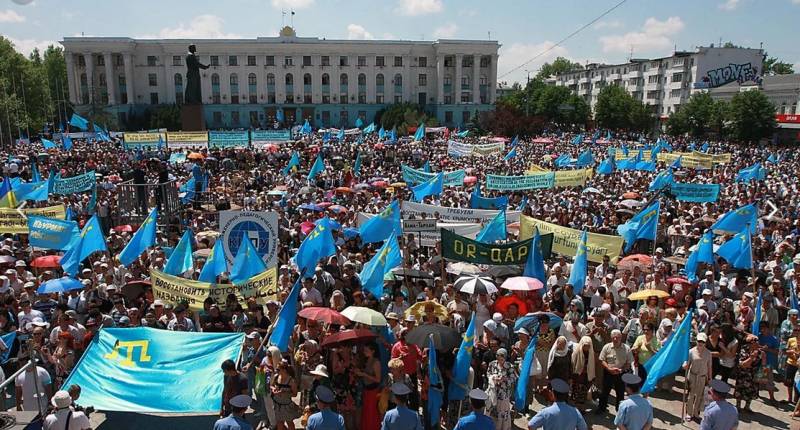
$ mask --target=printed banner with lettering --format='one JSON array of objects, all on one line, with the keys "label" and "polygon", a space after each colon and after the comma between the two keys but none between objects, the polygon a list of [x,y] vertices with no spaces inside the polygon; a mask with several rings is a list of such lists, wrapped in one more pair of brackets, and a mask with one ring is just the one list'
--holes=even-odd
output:
[{"label": "printed banner with lettering", "polygon": [[96,186],[96,180],[95,171],[91,170],[82,174],[67,178],[59,178],[54,180],[53,183],[52,193],[55,194],[67,195],[91,190]]},{"label": "printed banner with lettering", "polygon": [[554,185],[556,188],[563,187],[584,186],[587,180],[593,176],[593,168],[587,168],[585,169],[557,171],[555,172]]},{"label": "printed banner with lettering", "polygon": [[38,216],[62,220],[66,218],[66,207],[62,204],[43,208],[27,208],[19,210],[14,208],[0,208],[0,234],[10,233],[11,234],[28,234],[29,230],[27,217],[32,216]]},{"label": "printed banner with lettering", "polygon": [[[531,238],[516,242],[504,244],[494,244],[482,243],[456,234],[446,229],[441,229],[442,252],[445,259],[468,262],[474,264],[499,265],[512,265],[525,264],[528,255],[531,251]],[[550,257],[553,240],[553,234],[541,235],[541,246],[543,255],[545,259]]]},{"label": "printed banner with lettering", "polygon": [[[569,257],[575,256],[582,231],[546,222],[523,215],[520,222],[520,239],[530,239],[533,235],[534,227],[538,228],[541,235],[554,233],[552,252]],[[613,264],[619,259],[623,243],[623,238],[619,236],[606,235],[589,232],[587,241],[589,260],[601,264],[603,255],[608,255]]]},{"label": "printed banner with lettering", "polygon": [[270,144],[278,145],[284,142],[291,140],[291,131],[287,129],[288,130],[255,130],[251,131],[251,144],[256,148],[260,148]]},{"label": "printed banner with lettering", "polygon": [[718,198],[720,190],[720,184],[705,184],[683,183],[672,183],[670,186],[670,190],[677,200],[691,202],[715,202]]},{"label": "printed banner with lettering", "polygon": [[731,154],[727,153],[723,154],[710,154],[694,151],[689,153],[659,153],[657,157],[659,161],[669,164],[673,163],[677,158],[681,157],[681,166],[685,168],[695,168],[710,169],[716,164],[727,164],[731,162]]},{"label": "printed banner with lettering", "polygon": [[208,144],[209,148],[247,148],[249,145],[249,132],[245,130],[243,131],[208,131]]},{"label": "printed banner with lettering", "polygon": [[208,147],[208,133],[204,131],[197,131],[193,132],[167,132],[168,147],[171,149],[187,148],[198,149],[203,149]]},{"label": "printed banner with lettering", "polygon": [[[436,222],[436,229],[429,231],[406,233],[406,238],[410,233],[416,242],[425,247],[435,247],[436,243],[441,239],[440,234],[440,229],[446,229],[464,237],[475,238],[482,228],[482,224],[478,223],[456,223]],[[373,214],[358,212],[357,225],[360,225],[378,214]]]},{"label": "printed banner with lettering", "polygon": [[507,176],[488,174],[486,178],[486,188],[491,190],[512,191],[539,189],[546,189],[553,188],[555,183],[555,176],[554,172],[540,174],[517,176]]},{"label": "printed banner with lettering", "polygon": [[[406,165],[402,165],[402,173],[404,181],[410,186],[426,182],[435,177],[438,173],[430,173],[420,170],[412,168]],[[466,174],[464,170],[457,170],[450,172],[445,172],[443,176],[444,186],[459,186],[463,185],[463,181]]]},{"label": "printed banner with lettering", "polygon": [[29,237],[29,241],[30,245],[38,248],[60,250],[66,250],[69,244],[81,233],[75,221],[69,221],[32,215],[28,217]]},{"label": "printed banner with lettering", "polygon": [[[499,211],[495,210],[464,208],[445,207],[407,201],[401,202],[401,214],[404,219],[408,219],[412,216],[430,218],[437,218],[439,221],[451,223],[483,223],[491,220],[495,218]],[[506,211],[506,219],[508,223],[519,222],[521,211]]]},{"label": "printed banner with lettering", "polygon": [[125,132],[123,135],[123,142],[125,149],[131,150],[133,149],[154,150],[158,148],[159,142],[159,137],[164,144],[167,142],[166,133],[152,132]]},{"label": "printed banner with lettering", "polygon": [[495,153],[501,153],[505,148],[505,144],[502,142],[498,142],[494,143],[473,145],[451,140],[448,143],[448,155],[455,157],[471,156],[472,155],[483,156]]},{"label": "printed banner with lettering", "polygon": [[193,311],[203,311],[203,303],[206,298],[211,297],[224,309],[227,294],[235,293],[240,302],[244,305],[247,298],[254,297],[259,304],[265,304],[270,300],[277,300],[278,296],[276,268],[274,267],[249,279],[245,282],[237,285],[229,284],[213,284],[191,280],[169,275],[154,269],[150,271],[154,299],[159,299],[167,303],[177,304],[184,303]]}]

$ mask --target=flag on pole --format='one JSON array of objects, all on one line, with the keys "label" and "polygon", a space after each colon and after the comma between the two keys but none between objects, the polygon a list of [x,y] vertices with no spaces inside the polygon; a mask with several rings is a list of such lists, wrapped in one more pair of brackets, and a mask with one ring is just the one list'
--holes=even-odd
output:
[{"label": "flag on pole", "polygon": [[690,347],[690,339],[691,325],[693,317],[693,311],[689,311],[685,316],[679,327],[670,337],[666,344],[660,349],[656,353],[644,366],[647,372],[647,377],[641,389],[641,393],[649,393],[654,389],[659,380],[678,371],[687,359]]},{"label": "flag on pole", "polygon": [[763,298],[762,296],[763,290],[759,289],[759,292],[757,300],[755,312],[754,319],[751,326],[751,333],[754,335],[759,336],[760,332],[760,327],[762,316],[762,303]]},{"label": "flag on pole", "polygon": [[284,176],[288,175],[291,170],[299,166],[300,165],[300,161],[299,154],[295,151],[292,155],[289,162],[286,167],[281,171]]},{"label": "flag on pole", "polygon": [[428,396],[428,403],[427,401],[429,423],[432,429],[439,426],[440,412],[441,406],[443,399],[443,381],[437,363],[437,354],[432,333],[429,337],[428,348],[428,375],[429,379]]},{"label": "flag on pole", "polygon": [[302,279],[306,272],[301,272],[301,276],[297,279],[290,292],[283,304],[280,310],[273,330],[268,341],[269,345],[276,346],[282,353],[288,350],[289,341],[295,325],[297,316],[297,307]]},{"label": "flag on pole", "polygon": [[472,353],[475,342],[475,320],[476,322],[475,312],[473,311],[468,327],[462,337],[462,341],[456,356],[455,362],[452,369],[452,377],[448,389],[448,400],[464,400],[469,390],[468,381],[469,372],[471,365]]},{"label": "flag on pole", "polygon": [[696,247],[688,257],[685,267],[687,278],[690,282],[694,282],[698,280],[696,273],[700,262],[711,264],[714,262],[713,249],[713,232],[709,229],[701,238]]},{"label": "flag on pole", "polygon": [[570,276],[567,283],[573,286],[573,291],[578,295],[584,287],[586,275],[588,267],[588,249],[587,245],[588,235],[587,231],[583,229],[576,252],[572,268],[570,272]]},{"label": "flag on pole", "polygon": [[421,123],[417,129],[414,136],[414,140],[416,141],[420,141],[424,140],[425,136],[425,124]]},{"label": "flag on pole", "polygon": [[424,198],[430,195],[436,196],[441,194],[443,190],[443,173],[440,172],[426,182],[422,183],[411,188],[416,201],[422,202]]},{"label": "flag on pole", "polygon": [[658,200],[638,213],[626,223],[622,224],[617,227],[617,232],[619,236],[623,237],[625,244],[624,252],[629,252],[636,240],[640,239],[655,240],[658,228],[658,224],[660,209],[660,202]]},{"label": "flag on pole", "polygon": [[738,232],[749,227],[751,234],[756,234],[758,225],[758,209],[755,203],[752,203],[738,208],[725,214],[721,217],[711,226],[711,230],[720,230],[733,233]]},{"label": "flag on pole", "polygon": [[118,257],[119,261],[126,267],[132,264],[147,248],[152,247],[155,243],[157,220],[157,209],[153,208],[125,247],[120,253]]},{"label": "flag on pole", "polygon": [[363,223],[359,228],[359,234],[363,243],[371,243],[384,241],[391,236],[402,233],[401,216],[399,202],[395,199],[390,205],[385,208],[382,212]]},{"label": "flag on pole", "polygon": [[191,229],[187,229],[174,249],[166,263],[163,272],[174,276],[178,276],[192,268],[193,264],[192,256],[193,252],[192,247],[193,234]]},{"label": "flag on pole", "polygon": [[247,234],[243,233],[241,237],[241,242],[230,271],[230,276],[231,280],[234,284],[238,284],[244,282],[253,277],[267,270],[266,264],[262,260]]},{"label": "flag on pole", "polygon": [[523,276],[538,279],[544,284],[546,284],[547,278],[543,255],[541,247],[541,237],[538,228],[536,228],[531,245],[531,251],[528,256],[524,269]]},{"label": "flag on pole", "polygon": [[295,262],[301,273],[313,273],[317,264],[321,258],[327,257],[335,254],[336,250],[335,243],[328,222],[319,222],[315,227],[302,242],[295,256]]},{"label": "flag on pole", "polygon": [[522,412],[528,409],[527,398],[527,387],[533,361],[535,358],[536,344],[538,340],[538,331],[529,342],[525,352],[515,390],[515,399],[514,406],[517,411]]},{"label": "flag on pole", "polygon": [[71,276],[75,276],[78,272],[79,265],[83,260],[96,251],[107,251],[106,243],[98,217],[94,214],[84,226],[79,236],[62,257],[60,263],[65,272]]},{"label": "flag on pole", "polygon": [[751,233],[746,229],[738,233],[731,239],[719,247],[716,254],[722,257],[734,268],[741,269],[751,269],[753,266],[751,244]]},{"label": "flag on pole", "polygon": [[358,177],[360,176],[361,164],[362,164],[361,157],[361,152],[358,152],[352,171],[353,176]]},{"label": "flag on pole", "polygon": [[505,210],[500,210],[498,214],[483,227],[476,237],[476,241],[484,243],[493,243],[499,240],[504,240],[507,238],[506,219],[506,215]]},{"label": "flag on pole", "polygon": [[308,174],[308,180],[310,181],[314,179],[314,177],[325,170],[325,166],[320,153],[318,155]]},{"label": "flag on pole", "polygon": [[77,127],[85,132],[88,128],[88,120],[87,120],[76,113],[73,113],[69,122],[70,125]]},{"label": "flag on pole", "polygon": [[221,239],[218,238],[211,250],[211,252],[204,265],[198,279],[200,282],[216,283],[217,277],[228,271],[227,264],[224,254],[223,247],[221,243]]},{"label": "flag on pole", "polygon": [[378,300],[382,299],[384,286],[384,277],[389,271],[402,263],[399,244],[395,235],[390,235],[383,245],[373,257],[364,266],[359,276],[362,284],[362,289],[372,294],[372,296]]}]

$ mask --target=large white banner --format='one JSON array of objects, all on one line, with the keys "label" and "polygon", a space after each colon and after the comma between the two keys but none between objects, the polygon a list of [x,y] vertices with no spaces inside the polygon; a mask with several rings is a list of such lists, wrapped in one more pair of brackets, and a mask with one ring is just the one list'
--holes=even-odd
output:
[{"label": "large white banner", "polygon": [[278,217],[276,212],[227,211],[221,211],[219,225],[220,237],[227,261],[231,266],[244,237],[251,240],[256,250],[268,267],[274,267],[277,263],[278,227]]},{"label": "large white banner", "polygon": [[[452,223],[436,222],[436,230],[430,231],[403,233],[406,238],[410,235],[413,235],[415,241],[426,247],[434,247],[440,239],[440,228],[446,229],[459,235],[474,239],[481,230],[482,225],[478,223]],[[376,215],[358,212],[357,222],[359,226]]]},{"label": "large white banner", "polygon": [[[491,220],[498,214],[498,210],[444,207],[407,201],[401,202],[401,213],[403,218],[409,218],[413,215],[419,217],[423,215],[427,218],[436,218],[437,213],[440,221],[451,223],[482,223]],[[506,218],[508,223],[519,222],[521,211],[506,211]]]},{"label": "large white banner", "polygon": [[505,144],[501,142],[474,145],[452,140],[448,140],[448,155],[455,157],[460,157],[474,155],[479,156],[488,155],[494,153],[501,153],[505,148]]}]

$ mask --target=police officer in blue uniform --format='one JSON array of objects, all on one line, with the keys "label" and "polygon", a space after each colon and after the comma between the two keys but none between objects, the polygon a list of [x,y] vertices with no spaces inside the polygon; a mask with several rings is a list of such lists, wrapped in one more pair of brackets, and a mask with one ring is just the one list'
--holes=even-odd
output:
[{"label": "police officer in blue uniform", "polygon": [[470,414],[464,417],[460,418],[454,430],[495,430],[495,423],[491,418],[483,413],[488,396],[483,390],[477,389],[472,389],[469,393],[470,403],[472,411]]},{"label": "police officer in blue uniform", "polygon": [[331,410],[331,406],[335,403],[335,396],[333,391],[329,388],[320,384],[315,390],[315,394],[317,401],[318,412],[310,416],[306,426],[306,430],[344,430],[344,420],[341,415]]},{"label": "police officer in blue uniform", "polygon": [[395,404],[398,405],[394,409],[387,411],[382,422],[382,430],[422,430],[423,428],[418,412],[412,410],[407,407],[409,396],[412,391],[405,383],[398,382],[391,385],[390,389],[393,395]]},{"label": "police officer in blue uniform", "polygon": [[712,401],[705,409],[702,421],[701,420],[700,430],[732,430],[737,428],[738,424],[738,412],[734,405],[725,400],[730,390],[730,386],[722,380],[715,379],[710,382]]},{"label": "police officer in blue uniform", "polygon": [[253,430],[252,426],[244,419],[245,412],[252,402],[252,398],[248,395],[244,394],[240,394],[231,398],[229,401],[231,408],[231,414],[224,418],[217,420],[214,425],[213,430]]},{"label": "police officer in blue uniform", "polygon": [[556,378],[551,381],[551,387],[555,395],[555,402],[550,406],[543,409],[534,416],[527,425],[530,430],[542,428],[546,430],[587,430],[587,425],[581,413],[574,407],[568,404],[569,394],[570,388],[568,383],[561,379]]},{"label": "police officer in blue uniform", "polygon": [[651,426],[653,419],[653,411],[652,406],[648,400],[642,397],[639,391],[642,380],[638,375],[627,373],[622,376],[628,398],[620,404],[614,423],[619,430],[642,430]]}]

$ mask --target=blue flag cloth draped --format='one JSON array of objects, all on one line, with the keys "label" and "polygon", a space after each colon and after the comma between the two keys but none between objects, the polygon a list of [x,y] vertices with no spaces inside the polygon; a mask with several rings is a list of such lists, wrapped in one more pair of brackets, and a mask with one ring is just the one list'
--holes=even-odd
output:
[{"label": "blue flag cloth draped", "polygon": [[517,411],[521,412],[527,410],[527,387],[533,360],[537,358],[535,355],[538,338],[538,333],[532,337],[525,351],[524,357],[520,368],[520,372],[515,389],[515,397],[514,406]]},{"label": "blue flag cloth draped", "polygon": [[766,170],[761,167],[761,163],[758,162],[753,165],[749,167],[743,169],[738,172],[735,179],[736,182],[743,182],[760,181],[765,179],[766,175]]},{"label": "blue flag cloth draped", "polygon": [[671,164],[670,168],[674,169],[678,169],[682,168],[682,155],[681,155]]},{"label": "blue flag cloth draped", "polygon": [[577,167],[584,167],[592,165],[595,161],[593,155],[591,151],[587,149],[580,154],[577,159],[576,162]]},{"label": "blue flag cloth draped", "polygon": [[290,171],[294,168],[299,166],[300,165],[300,161],[299,154],[295,151],[292,155],[289,162],[286,167],[282,170],[282,174],[285,176],[289,174]]},{"label": "blue flag cloth draped", "polygon": [[308,174],[308,181],[313,180],[316,175],[324,171],[325,167],[321,154],[318,155]]},{"label": "blue flag cloth draped", "polygon": [[717,249],[717,255],[725,259],[733,268],[742,269],[751,269],[753,266],[751,246],[751,234],[746,228],[744,230],[736,234],[733,238],[726,242]]},{"label": "blue flag cloth draped", "polygon": [[41,175],[37,166],[37,164],[35,160],[31,162],[31,182],[38,182],[42,181]]},{"label": "blue flag cloth draped", "polygon": [[0,364],[5,364],[9,359],[13,344],[15,341],[17,333],[16,331],[11,331],[10,333],[0,336],[0,338],[7,347],[0,355]]},{"label": "blue flag cloth draped", "polygon": [[714,262],[713,249],[713,234],[711,230],[708,230],[700,239],[695,249],[688,257],[685,267],[687,278],[690,282],[696,282],[698,279],[696,272],[700,262],[711,264]]},{"label": "blue flag cloth draped", "polygon": [[49,197],[49,181],[39,181],[37,182],[21,183],[14,187],[14,191],[17,201],[29,200],[36,201],[47,201]]},{"label": "blue flag cloth draped", "polygon": [[757,336],[761,335],[760,334],[760,327],[762,316],[763,292],[760,288],[755,309],[755,313],[753,321],[751,327],[751,333]]},{"label": "blue flag cloth draped", "polygon": [[384,243],[378,251],[364,266],[359,275],[362,285],[362,289],[370,293],[379,301],[383,295],[384,276],[392,269],[396,267],[402,263],[399,244],[395,235],[391,235]]},{"label": "blue flag cloth draped", "polygon": [[512,148],[516,148],[519,143],[519,138],[517,134],[512,140],[510,144],[510,145]]},{"label": "blue flag cloth draped", "polygon": [[340,143],[344,142],[346,137],[344,128],[340,128],[338,132],[336,137],[339,142]]},{"label": "blue flag cloth draped", "polygon": [[322,139],[323,143],[327,143],[332,139],[330,131],[328,131],[326,130],[323,134]]},{"label": "blue flag cloth draped", "polygon": [[440,195],[443,190],[443,180],[444,174],[440,172],[426,182],[422,183],[411,188],[416,201],[422,202],[424,198],[430,195]]},{"label": "blue flag cloth draped", "polygon": [[517,156],[516,147],[514,147],[505,155],[504,160],[507,161],[508,161],[512,159]]},{"label": "blue flag cloth draped", "polygon": [[29,239],[30,245],[39,248],[59,250],[66,250],[75,239],[79,237],[80,231],[76,222],[38,216],[29,215],[27,220],[29,231]]},{"label": "blue flag cloth draped", "polygon": [[648,393],[652,391],[659,380],[678,371],[687,359],[690,347],[690,343],[691,325],[693,317],[693,311],[689,311],[686,315],[678,328],[671,336],[665,345],[660,349],[656,353],[644,366],[647,372],[647,377],[641,389],[641,393]]},{"label": "blue flag cloth draped", "polygon": [[431,167],[429,161],[426,161],[423,166],[423,171],[427,173],[431,173]]},{"label": "blue flag cloth draped", "polygon": [[703,152],[708,152],[709,148],[709,144],[707,141],[703,143],[700,149],[702,153]]},{"label": "blue flag cloth draped", "polygon": [[303,241],[300,246],[295,257],[295,261],[301,273],[313,273],[317,264],[321,258],[327,257],[335,254],[336,250],[335,243],[328,222],[321,222],[313,229]]},{"label": "blue flag cloth draped", "polygon": [[192,268],[193,264],[192,256],[193,252],[192,246],[193,234],[191,229],[187,229],[182,236],[166,263],[163,272],[174,276],[178,276]]},{"label": "blue flag cloth draped", "polygon": [[688,147],[688,150],[691,151],[695,151],[696,147],[696,143],[695,142],[691,142]]},{"label": "blue flag cloth draped", "polygon": [[452,377],[448,389],[448,400],[464,400],[469,390],[468,381],[469,372],[471,365],[472,354],[475,342],[475,320],[476,322],[475,312],[473,312],[466,330],[462,337],[462,339],[452,370]]},{"label": "blue flag cloth draped", "polygon": [[362,164],[361,157],[361,152],[358,152],[352,171],[353,171],[353,176],[358,177],[360,176],[361,164]]},{"label": "blue flag cloth draped", "polygon": [[312,128],[308,120],[306,119],[301,129],[301,133],[306,135],[310,135],[312,132]]},{"label": "blue flag cloth draped", "polygon": [[216,283],[218,276],[228,271],[227,264],[224,254],[223,247],[221,243],[221,239],[217,239],[211,250],[211,252],[204,265],[199,276],[198,280],[202,282],[212,283]]},{"label": "blue flag cloth draped", "polygon": [[69,135],[65,134],[62,139],[62,143],[64,150],[71,150],[73,146],[73,144],[72,140]]},{"label": "blue flag cloth draped", "polygon": [[483,227],[476,237],[476,241],[484,243],[493,243],[499,240],[504,240],[507,238],[506,219],[506,215],[505,210],[500,210],[498,214]]},{"label": "blue flag cloth draped", "polygon": [[749,226],[751,234],[756,234],[758,226],[758,208],[754,202],[736,209],[727,213],[720,218],[711,226],[711,230],[720,230],[733,233],[741,231]]},{"label": "blue flag cloth draped", "polygon": [[69,124],[72,126],[78,127],[80,129],[84,131],[88,130],[88,120],[75,113],[73,113],[70,119]]},{"label": "blue flag cloth draped", "polygon": [[259,255],[252,242],[247,236],[242,236],[241,244],[234,259],[230,272],[231,281],[235,284],[241,283],[267,270],[267,266]]},{"label": "blue flag cloth draped", "polygon": [[508,196],[503,196],[491,198],[483,197],[479,195],[475,195],[473,194],[470,199],[470,208],[481,209],[491,209],[498,210],[505,209],[508,205]]},{"label": "blue flag cloth draped", "polygon": [[358,117],[355,122],[355,126],[356,128],[360,128],[363,127],[363,120],[359,117]]},{"label": "blue flag cloth draped", "polygon": [[578,134],[572,139],[571,144],[574,145],[578,145],[582,143],[584,139],[584,138],[583,134]]},{"label": "blue flag cloth draped", "polygon": [[73,277],[77,274],[80,263],[91,254],[97,251],[107,251],[106,242],[97,216],[93,215],[83,228],[78,238],[73,243],[62,257],[60,263],[65,272]]},{"label": "blue flag cloth draped", "polygon": [[443,400],[443,381],[437,363],[437,353],[432,335],[430,335],[428,341],[428,372],[429,382],[427,407],[428,405],[428,414],[429,422],[432,428],[438,427],[439,423],[441,407]]},{"label": "blue flag cloth draped", "polygon": [[422,141],[425,137],[425,124],[421,123],[417,129],[414,135],[414,140],[417,141]]},{"label": "blue flag cloth draped", "polygon": [[623,237],[625,244],[625,253],[629,252],[636,240],[640,239],[655,240],[658,227],[658,223],[660,212],[660,202],[658,200],[638,213],[626,223],[622,224],[617,227],[617,232],[619,236]]},{"label": "blue flag cloth draped", "polygon": [[392,141],[396,141],[397,139],[397,135],[396,128],[393,127],[389,134],[389,138],[388,140]]},{"label": "blue flag cloth draped", "polygon": [[393,235],[402,234],[401,216],[399,202],[395,200],[381,212],[363,223],[359,228],[359,232],[362,242],[367,243],[381,242]]},{"label": "blue flag cloth draped", "polygon": [[57,146],[53,141],[43,138],[41,140],[44,149],[52,149],[57,148]]},{"label": "blue flag cloth draped", "polygon": [[386,134],[386,132],[384,128],[382,126],[378,131],[378,136],[379,140],[383,140],[385,138]]},{"label": "blue flag cloth draped", "polygon": [[597,173],[601,175],[608,175],[614,172],[614,158],[608,157],[603,160],[596,170]]},{"label": "blue flag cloth draped", "polygon": [[148,248],[154,246],[155,242],[157,226],[157,208],[153,208],[131,239],[119,255],[119,260],[125,267],[129,266]]},{"label": "blue flag cloth draped", "polygon": [[652,192],[660,190],[665,188],[671,185],[674,181],[673,173],[671,169],[667,169],[659,173],[652,181],[649,186],[648,190]]},{"label": "blue flag cloth draped", "polygon": [[[295,283],[283,304],[280,310],[273,330],[268,341],[269,345],[276,346],[282,352],[286,352],[289,346],[289,342],[296,322],[297,314],[297,308],[303,276],[300,276]],[[302,275],[307,272],[301,272]]]},{"label": "blue flag cloth draped", "polygon": [[537,227],[531,245],[531,251],[528,256],[524,269],[523,276],[538,279],[544,284],[546,283],[547,279],[543,255],[541,248],[541,237]]},{"label": "blue flag cloth draped", "polygon": [[570,272],[570,276],[567,283],[573,286],[573,291],[578,295],[584,287],[586,275],[588,267],[588,249],[587,244],[588,238],[588,234],[585,229],[581,234],[580,240],[576,252],[572,268]]},{"label": "blue flag cloth draped", "polygon": [[771,153],[767,160],[767,162],[774,164],[776,164],[780,163],[781,159],[782,158],[775,153]]},{"label": "blue flag cloth draped", "polygon": [[523,195],[523,196],[517,209],[517,210],[521,212],[522,211],[527,207],[528,203],[528,199],[527,195]]},{"label": "blue flag cloth draped", "polygon": [[[130,328],[110,328],[99,331],[65,382],[66,387],[77,383],[81,388],[81,403],[86,402],[101,410],[114,411],[176,413],[219,413],[224,379],[220,364],[226,360],[237,360],[244,338],[244,333],[209,333],[177,332],[144,327]],[[187,389],[186,382],[191,381],[191,389]]]}]

